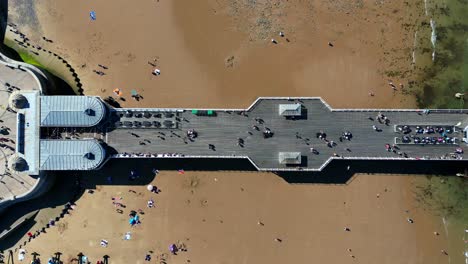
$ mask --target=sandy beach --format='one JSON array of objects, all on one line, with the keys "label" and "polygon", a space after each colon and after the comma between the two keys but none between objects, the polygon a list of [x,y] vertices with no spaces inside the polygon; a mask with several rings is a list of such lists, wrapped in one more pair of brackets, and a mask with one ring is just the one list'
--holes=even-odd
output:
[{"label": "sandy beach", "polygon": [[[411,19],[402,11],[403,2],[379,4],[372,3],[348,4],[344,1],[317,3],[293,1],[289,4],[259,1],[251,8],[241,1],[203,1],[195,3],[176,1],[142,1],[136,9],[125,1],[118,0],[109,5],[108,1],[101,0],[90,2],[62,1],[45,1],[36,5],[38,24],[31,25],[34,29],[24,26],[22,31],[30,31],[31,39],[50,49],[54,49],[75,67],[86,94],[113,96],[112,89],[120,88],[126,101],[121,105],[133,107],[247,107],[257,96],[323,96],[333,107],[409,107],[414,105],[414,100],[402,96],[388,85],[388,78],[382,73],[394,67],[409,68],[411,60],[410,53],[404,49],[412,45],[412,41],[399,22]],[[138,102],[131,99],[130,93],[133,88],[145,98]],[[108,66],[103,77],[92,72],[101,69],[96,64]],[[161,71],[160,77],[152,75],[153,66],[147,63],[155,64]],[[97,20],[91,21],[88,14],[92,9],[97,13]],[[41,36],[52,39],[55,43],[46,43]],[[406,84],[407,80],[393,80],[393,82]],[[284,38],[278,35],[281,30],[285,33]],[[276,45],[271,43],[272,38],[278,41]],[[390,14],[388,10],[398,10]],[[375,97],[368,96],[371,91]]]},{"label": "sandy beach", "polygon": [[[86,193],[77,203],[75,210],[55,227],[27,245],[26,250],[40,252],[44,260],[57,251],[64,253],[61,259],[68,263],[81,250],[93,263],[106,254],[111,256],[111,263],[143,263],[146,252],[153,251],[153,259],[162,254],[167,255],[167,263],[249,263],[308,263],[315,262],[340,263],[396,263],[445,263],[448,257],[440,253],[445,243],[442,225],[430,221],[427,214],[416,208],[408,188],[408,178],[400,176],[364,175],[356,177],[349,185],[290,185],[274,174],[255,173],[186,172],[182,175],[172,172],[161,172],[152,183],[162,190],[160,194],[153,194],[146,190],[146,186],[98,187],[93,194]],[[128,222],[128,213],[132,210],[144,209],[140,225],[132,228]],[[185,244],[188,251],[174,256],[169,253],[168,246],[179,241]],[[125,207],[123,214],[118,214],[112,202],[111,197],[120,198]],[[146,204],[152,197],[156,207],[147,209]],[[104,170],[105,174],[118,177],[116,170]],[[109,242],[107,249],[98,245],[103,238]],[[122,238],[126,232],[131,232],[133,238],[127,241]],[[408,217],[415,219],[413,224],[407,222]],[[437,231],[442,235],[434,236],[433,231]],[[278,237],[282,242],[275,241]]]},{"label": "sandy beach", "polygon": [[[416,101],[403,90],[411,78],[389,78],[386,73],[398,69],[404,72],[411,70],[412,32],[405,29],[404,24],[416,23],[420,11],[402,1],[230,1],[226,0],[182,1],[146,0],[135,3],[121,0],[84,2],[47,0],[36,3],[33,21],[21,23],[27,0],[11,5],[10,19],[20,27],[32,41],[60,54],[75,68],[87,95],[112,96],[112,89],[120,88],[126,101],[119,101],[123,107],[182,107],[245,108],[258,96],[321,96],[334,107],[374,108],[414,108]],[[56,251],[63,252],[62,261],[69,264],[80,250],[94,263],[107,253],[112,263],[144,262],[145,254],[150,250],[154,259],[166,253],[168,263],[447,263],[449,257],[440,252],[448,246],[441,220],[419,208],[412,192],[412,182],[420,180],[415,177],[396,175],[355,175],[347,185],[289,184],[275,174],[234,172],[186,172],[162,171],[150,182],[163,190],[159,195],[147,191],[144,181],[135,182],[137,186],[97,186],[94,193],[86,193],[77,202],[75,210],[55,227],[26,245],[28,252],[39,252],[43,261]],[[100,177],[126,178],[129,172],[114,164],[107,164]],[[142,208],[141,225],[131,228],[128,223],[128,212]],[[189,249],[173,257],[168,251],[168,246],[179,241]],[[122,197],[123,214],[118,214],[112,203],[111,197]],[[133,88],[144,98],[139,101],[132,100],[129,93]],[[92,70],[100,70],[98,63],[106,66],[105,75],[99,76]],[[387,84],[391,81],[404,86],[395,91]],[[156,208],[145,208],[149,198],[154,198]],[[126,232],[132,232],[132,239],[128,241],[121,239]],[[110,242],[106,249],[98,244],[103,238]],[[91,10],[96,12],[97,18],[94,22],[88,18]],[[150,74],[155,67],[161,70],[160,76]],[[54,42],[44,42],[43,35]]]}]

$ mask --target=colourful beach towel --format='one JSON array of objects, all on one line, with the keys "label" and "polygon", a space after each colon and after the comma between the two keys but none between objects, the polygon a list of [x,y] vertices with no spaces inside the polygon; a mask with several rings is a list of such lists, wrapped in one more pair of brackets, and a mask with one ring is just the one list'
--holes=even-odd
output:
[{"label": "colourful beach towel", "polygon": [[95,21],[93,20],[96,20],[96,12],[95,11],[92,11],[89,13],[91,20]]}]

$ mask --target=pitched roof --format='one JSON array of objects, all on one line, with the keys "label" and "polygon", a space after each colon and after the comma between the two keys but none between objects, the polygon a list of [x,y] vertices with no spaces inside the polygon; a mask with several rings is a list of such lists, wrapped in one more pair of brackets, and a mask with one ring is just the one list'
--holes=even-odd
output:
[{"label": "pitched roof", "polygon": [[295,104],[279,104],[279,115],[286,116],[300,116],[301,114],[301,104],[297,103]]},{"label": "pitched roof", "polygon": [[96,140],[41,140],[40,145],[40,170],[91,170],[95,169],[101,165],[105,158],[105,151],[102,145]]},{"label": "pitched roof", "polygon": [[35,90],[33,91],[21,91],[21,95],[25,97],[27,101],[27,105],[23,108],[17,109],[16,122],[16,154],[25,160],[27,164],[27,170],[23,172],[32,175],[39,175],[39,122],[40,118],[39,114],[40,106],[40,95],[39,91]]},{"label": "pitched roof", "polygon": [[302,160],[301,159],[301,152],[279,152],[279,156],[278,154],[280,164],[301,164]]},{"label": "pitched roof", "polygon": [[105,112],[105,105],[98,97],[84,96],[40,96],[41,103],[40,106],[40,124],[44,127],[90,127],[96,125],[104,118]]}]

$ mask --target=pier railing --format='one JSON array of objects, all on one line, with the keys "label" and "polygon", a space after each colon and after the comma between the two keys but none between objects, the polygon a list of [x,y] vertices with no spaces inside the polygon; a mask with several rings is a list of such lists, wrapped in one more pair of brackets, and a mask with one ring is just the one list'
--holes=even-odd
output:
[{"label": "pier railing", "polygon": [[336,112],[415,112],[423,114],[440,113],[449,113],[458,114],[462,113],[468,114],[468,109],[400,109],[378,108],[371,109],[357,108],[333,108],[326,102],[320,97],[258,97],[250,106],[245,109],[239,108],[198,108],[194,107],[178,108],[117,108],[113,111],[124,111],[128,110],[133,111],[140,111],[181,112],[192,110],[211,110],[223,112],[230,111],[250,111],[254,109],[262,100],[286,100],[291,101],[312,100],[316,100],[321,102],[326,107],[331,111]]},{"label": "pier railing", "polygon": [[[245,159],[249,160],[252,165],[259,171],[264,172],[299,171],[303,171],[318,172],[323,170],[331,161],[335,160],[344,160],[367,161],[380,161],[385,160],[392,161],[400,161],[404,160],[408,161],[415,160],[432,160],[430,161],[438,160],[442,161],[443,159],[436,157],[423,156],[419,157],[408,157],[408,158],[397,156],[399,157],[342,157],[330,157],[318,168],[310,168],[298,166],[292,167],[285,167],[267,168],[259,167],[251,158],[247,156],[225,155],[186,155],[178,153],[174,153],[148,154],[143,153],[139,154],[115,154],[110,156],[110,158],[153,158],[176,159]],[[451,161],[462,160],[458,159],[450,158]]]},{"label": "pier railing", "polygon": [[184,109],[178,108],[114,108],[113,110],[117,112],[124,112],[128,111],[137,112],[184,112]]}]

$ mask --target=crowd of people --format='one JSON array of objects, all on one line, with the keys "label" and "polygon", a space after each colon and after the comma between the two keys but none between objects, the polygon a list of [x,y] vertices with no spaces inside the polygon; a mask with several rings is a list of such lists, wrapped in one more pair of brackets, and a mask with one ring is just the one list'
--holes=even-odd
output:
[{"label": "crowd of people", "polygon": [[376,115],[376,119],[379,123],[387,125],[391,124],[390,123],[390,119],[389,121],[388,117],[383,114],[379,112],[377,116]]}]

